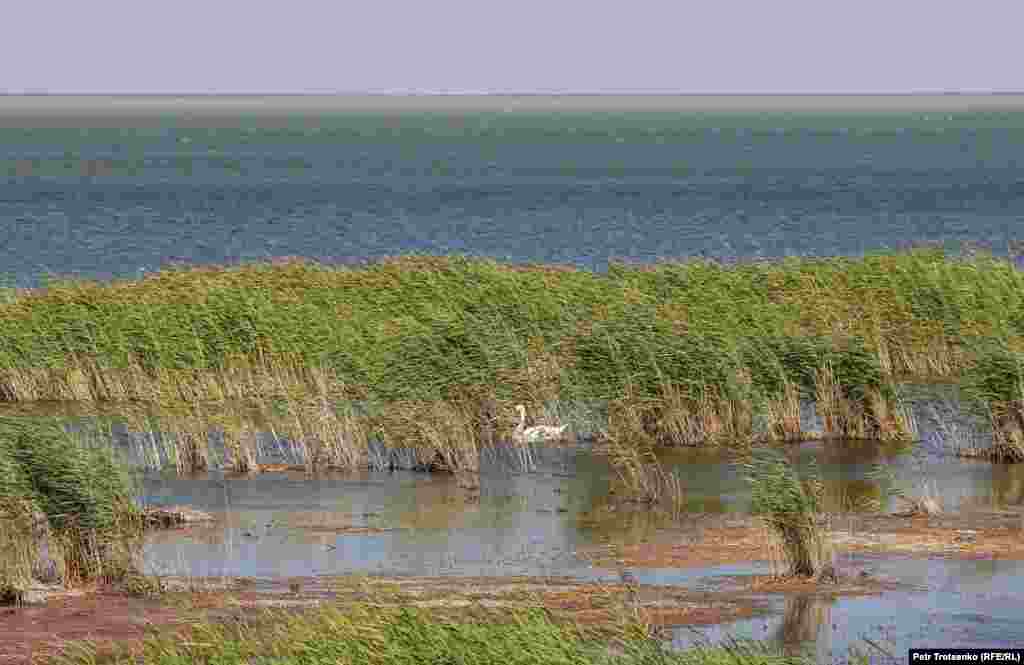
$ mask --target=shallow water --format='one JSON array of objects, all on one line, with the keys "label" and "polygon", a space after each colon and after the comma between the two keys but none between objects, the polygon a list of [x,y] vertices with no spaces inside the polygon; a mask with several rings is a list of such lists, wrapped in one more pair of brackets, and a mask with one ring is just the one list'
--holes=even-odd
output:
[{"label": "shallow water", "polygon": [[[663,511],[616,501],[609,494],[614,473],[606,460],[585,443],[535,447],[537,471],[520,473],[508,448],[500,446],[483,454],[478,490],[463,489],[454,476],[413,471],[333,473],[276,472],[244,476],[214,472],[188,477],[150,471],[139,474],[143,502],[161,505],[187,504],[214,514],[215,524],[150,533],[144,549],[144,567],[151,573],[188,577],[235,576],[275,579],[352,573],[430,576],[542,576],[619,581],[624,569],[595,567],[580,551],[597,552],[605,545],[688,537],[700,520],[674,520]],[[822,661],[845,654],[864,636],[888,645],[898,655],[911,646],[1006,645],[1024,638],[1024,624],[1014,610],[1024,599],[1024,564],[1014,562],[948,561],[850,556],[838,562],[848,570],[864,570],[922,589],[833,601],[769,598],[773,615],[704,631],[710,640],[720,639],[726,634],[779,638],[814,649]],[[944,388],[932,387],[909,394],[921,439],[911,446],[863,441],[814,441],[782,448],[803,471],[814,463],[824,482],[828,510],[862,510],[872,500],[888,511],[900,506],[876,471],[885,468],[899,487],[916,494],[925,480],[947,510],[1024,506],[1024,465],[999,465],[955,458],[950,431],[974,425]],[[661,461],[683,480],[686,514],[719,514],[722,521],[744,516],[749,508],[749,490],[729,451],[678,449],[663,452]],[[632,569],[639,583],[713,589],[731,577],[769,572],[765,563],[683,569]],[[139,465],[145,460],[140,445],[148,436],[115,426],[113,443]],[[675,644],[684,645],[693,635],[682,627],[674,632]],[[805,409],[805,430],[818,427],[810,408]],[[210,433],[214,449],[220,437]]]},{"label": "shallow water", "polygon": [[[146,558],[151,566],[180,574],[285,575],[350,572],[388,572],[428,575],[540,574],[573,575],[588,567],[572,553],[603,542],[637,542],[660,529],[677,528],[667,513],[614,500],[609,493],[615,474],[605,457],[594,454],[586,443],[533,447],[538,471],[521,474],[507,445],[484,451],[478,490],[463,490],[454,476],[406,471],[319,474],[311,477],[297,471],[238,477],[215,472],[190,478],[151,472],[141,475],[144,502],[158,504],[188,503],[217,516],[217,527],[154,535]],[[804,473],[815,467],[823,481],[826,510],[837,512],[903,508],[892,488],[914,496],[926,491],[936,496],[946,510],[1024,506],[1024,465],[1006,465],[956,458],[948,435],[951,422],[967,427],[972,421],[937,387],[928,400],[920,396],[911,401],[922,440],[912,445],[859,441],[812,441],[782,449]],[[675,449],[661,453],[662,464],[681,479],[685,498],[684,514],[747,513],[751,491],[736,465],[737,457],[729,450]],[[117,443],[141,462],[138,445],[146,437],[121,429]],[[805,430],[817,427],[813,414],[805,408]],[[353,528],[372,528],[375,533],[345,533]]]},{"label": "shallow water", "polygon": [[[611,501],[608,492],[612,473],[605,461],[583,447],[562,449],[535,473],[524,474],[493,464],[481,472],[479,494],[460,488],[453,476],[403,471],[319,475],[311,478],[295,471],[234,478],[217,472],[189,479],[150,473],[143,479],[145,502],[156,504],[189,504],[216,516],[217,525],[153,534],[147,547],[146,562],[152,571],[187,575],[298,576],[355,572],[427,575],[577,575],[589,570],[588,562],[574,552],[609,542],[634,543],[665,529],[677,528],[666,513]],[[825,482],[826,502],[835,508],[856,506],[864,499],[881,499],[890,510],[899,506],[872,477],[874,462],[885,463],[912,491],[923,463],[945,508],[954,510],[961,505],[995,507],[1023,505],[1024,467],[995,465],[914,451],[895,455],[861,441],[856,448],[838,453],[841,442],[813,443],[792,451],[802,467],[814,460]],[[729,458],[689,452],[664,458],[684,479],[687,509],[693,513],[744,513],[748,508],[749,490]],[[372,533],[349,533],[367,527]]]},{"label": "shallow water", "polygon": [[[1019,647],[1024,631],[1024,612],[1019,611],[1024,597],[1024,561],[920,559],[857,556],[849,558],[849,564],[870,570],[876,575],[920,587],[916,592],[890,592],[877,596],[831,599],[801,596],[773,600],[775,613],[770,616],[701,629],[679,628],[673,632],[673,644],[678,647],[707,642],[718,642],[731,637],[775,640],[790,648],[811,651],[820,663],[840,661],[849,656],[852,647],[870,654],[873,662],[887,661],[905,663],[908,648],[943,647]],[[876,643],[894,657],[889,658],[865,642],[864,637]]]},{"label": "shallow water", "polygon": [[[508,455],[485,454],[478,491],[466,491],[452,476],[405,471],[320,474],[312,477],[294,471],[241,477],[215,473],[185,478],[150,472],[143,476],[145,501],[158,504],[186,503],[215,514],[215,525],[151,534],[145,548],[145,568],[154,573],[200,577],[221,575],[272,578],[352,573],[431,576],[543,576],[618,581],[625,569],[594,567],[580,551],[594,552],[604,545],[688,535],[689,520],[673,521],[665,513],[609,500],[611,468],[586,445],[537,448],[538,471],[516,472]],[[1024,599],[1024,562],[931,560],[845,554],[839,561],[841,570],[861,570],[917,588],[870,597],[837,599],[765,597],[773,611],[769,616],[700,631],[704,638],[716,642],[727,635],[778,639],[790,648],[810,649],[822,663],[848,657],[851,646],[870,650],[863,637],[878,643],[902,660],[909,646],[1011,646],[1024,638],[1024,616],[1016,609]],[[915,493],[925,477],[946,508],[1024,506],[1024,465],[1000,465],[957,459],[951,452],[947,423],[970,421],[933,393],[931,402],[921,398],[914,402],[922,440],[912,447],[861,441],[814,441],[787,448],[786,454],[805,470],[813,463],[824,480],[827,507],[854,511],[866,500],[876,499],[888,510],[899,506],[876,475],[877,464],[884,466],[899,485]],[[728,452],[675,449],[661,459],[683,479],[689,513],[720,513],[722,521],[749,510],[749,491]],[[639,583],[713,590],[732,577],[770,572],[767,562],[682,569],[632,569]],[[673,644],[684,647],[696,638],[689,628],[674,629]],[[944,412],[945,431],[931,415]]]}]

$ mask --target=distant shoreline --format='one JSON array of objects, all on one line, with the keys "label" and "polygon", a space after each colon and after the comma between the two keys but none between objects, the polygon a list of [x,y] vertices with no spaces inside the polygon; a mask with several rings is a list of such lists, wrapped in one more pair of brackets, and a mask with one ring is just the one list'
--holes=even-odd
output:
[{"label": "distant shoreline", "polygon": [[685,94],[602,95],[592,94],[447,94],[227,95],[194,94],[108,95],[48,94],[20,95],[0,94],[0,116],[110,114],[188,113],[211,114],[317,114],[321,113],[430,111],[451,112],[543,112],[588,111],[716,112],[969,112],[1024,111],[1024,92],[1001,93],[840,94]]}]

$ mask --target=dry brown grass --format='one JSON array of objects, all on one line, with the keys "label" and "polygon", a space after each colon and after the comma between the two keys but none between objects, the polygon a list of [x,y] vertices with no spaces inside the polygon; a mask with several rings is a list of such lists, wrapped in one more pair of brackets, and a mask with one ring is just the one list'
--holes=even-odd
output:
[{"label": "dry brown grass", "polygon": [[423,402],[406,401],[389,405],[388,409],[374,418],[375,427],[387,447],[400,447],[413,449],[417,467],[455,472],[462,471],[478,471],[480,462],[480,435],[479,410],[467,405],[454,405],[443,401]]},{"label": "dry brown grass", "polygon": [[769,436],[775,440],[788,441],[799,441],[805,438],[800,417],[801,409],[799,387],[791,381],[784,382],[783,398],[767,402],[767,409],[769,421]]}]

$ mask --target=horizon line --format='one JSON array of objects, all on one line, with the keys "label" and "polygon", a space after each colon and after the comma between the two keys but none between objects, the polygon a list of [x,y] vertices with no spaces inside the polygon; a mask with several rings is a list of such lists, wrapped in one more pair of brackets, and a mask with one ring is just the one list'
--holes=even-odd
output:
[{"label": "horizon line", "polygon": [[126,92],[14,92],[0,91],[0,97],[119,97],[123,98],[140,97],[369,97],[383,96],[388,97],[616,97],[905,97],[928,96],[1024,96],[1024,89],[1018,91],[1012,90],[978,91],[941,91],[869,92],[591,92],[584,91],[564,92],[529,92],[507,91],[498,92],[476,91],[431,91],[369,92],[356,91],[324,92]]}]

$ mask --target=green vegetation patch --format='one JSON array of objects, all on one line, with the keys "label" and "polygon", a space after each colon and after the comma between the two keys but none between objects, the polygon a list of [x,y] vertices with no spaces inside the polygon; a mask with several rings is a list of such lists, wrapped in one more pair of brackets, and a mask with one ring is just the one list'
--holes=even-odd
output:
[{"label": "green vegetation patch", "polygon": [[811,578],[827,572],[831,567],[831,550],[824,527],[820,522],[823,486],[815,468],[805,480],[801,478],[791,463],[776,451],[765,449],[758,452],[741,467],[752,490],[752,511],[762,516],[770,528],[780,537],[784,554],[789,566],[789,574]]},{"label": "green vegetation patch", "polygon": [[[891,384],[903,376],[959,378],[975,366],[979,340],[1004,339],[1014,348],[1024,348],[1024,277],[1008,261],[979,253],[948,256],[941,250],[927,248],[855,258],[801,259],[733,265],[702,261],[645,266],[613,264],[606,275],[559,266],[522,266],[464,257],[401,257],[366,266],[337,268],[296,261],[225,268],[168,269],[141,279],[108,283],[63,280],[0,302],[0,400],[135,400],[163,404],[271,395],[302,388],[380,403],[444,401],[478,413],[483,403],[536,405],[582,399],[661,400],[660,410],[705,408],[704,428],[741,402],[755,404],[762,414],[787,414],[786,437],[797,437],[792,391],[811,399],[833,384],[835,435],[887,436],[904,428],[882,423],[897,411]],[[657,422],[682,422],[678,416],[656,416]]]},{"label": "green vegetation patch", "polygon": [[[614,636],[588,636],[582,629],[554,622],[542,609],[523,610],[500,619],[485,616],[449,619],[420,610],[385,610],[377,608],[336,609],[330,608],[298,615],[271,612],[255,620],[200,625],[192,629],[188,639],[151,639],[140,654],[115,656],[106,662],[161,665],[196,664],[239,665],[308,665],[327,664],[394,665],[432,663],[451,665],[623,665],[747,663],[751,665],[811,662],[803,657],[783,656],[779,650],[760,644],[735,644],[720,648],[699,648],[684,652],[674,652],[636,626],[621,627]],[[79,648],[80,656],[65,660],[75,663],[98,662],[91,650]]]},{"label": "green vegetation patch", "polygon": [[131,484],[126,471],[107,448],[93,448],[75,440],[52,422],[28,418],[0,418],[0,510],[6,518],[0,522],[0,574],[0,586],[23,587],[43,555],[53,559],[64,582],[71,582],[113,574],[128,567],[131,547],[140,527],[139,511],[133,502]]}]

